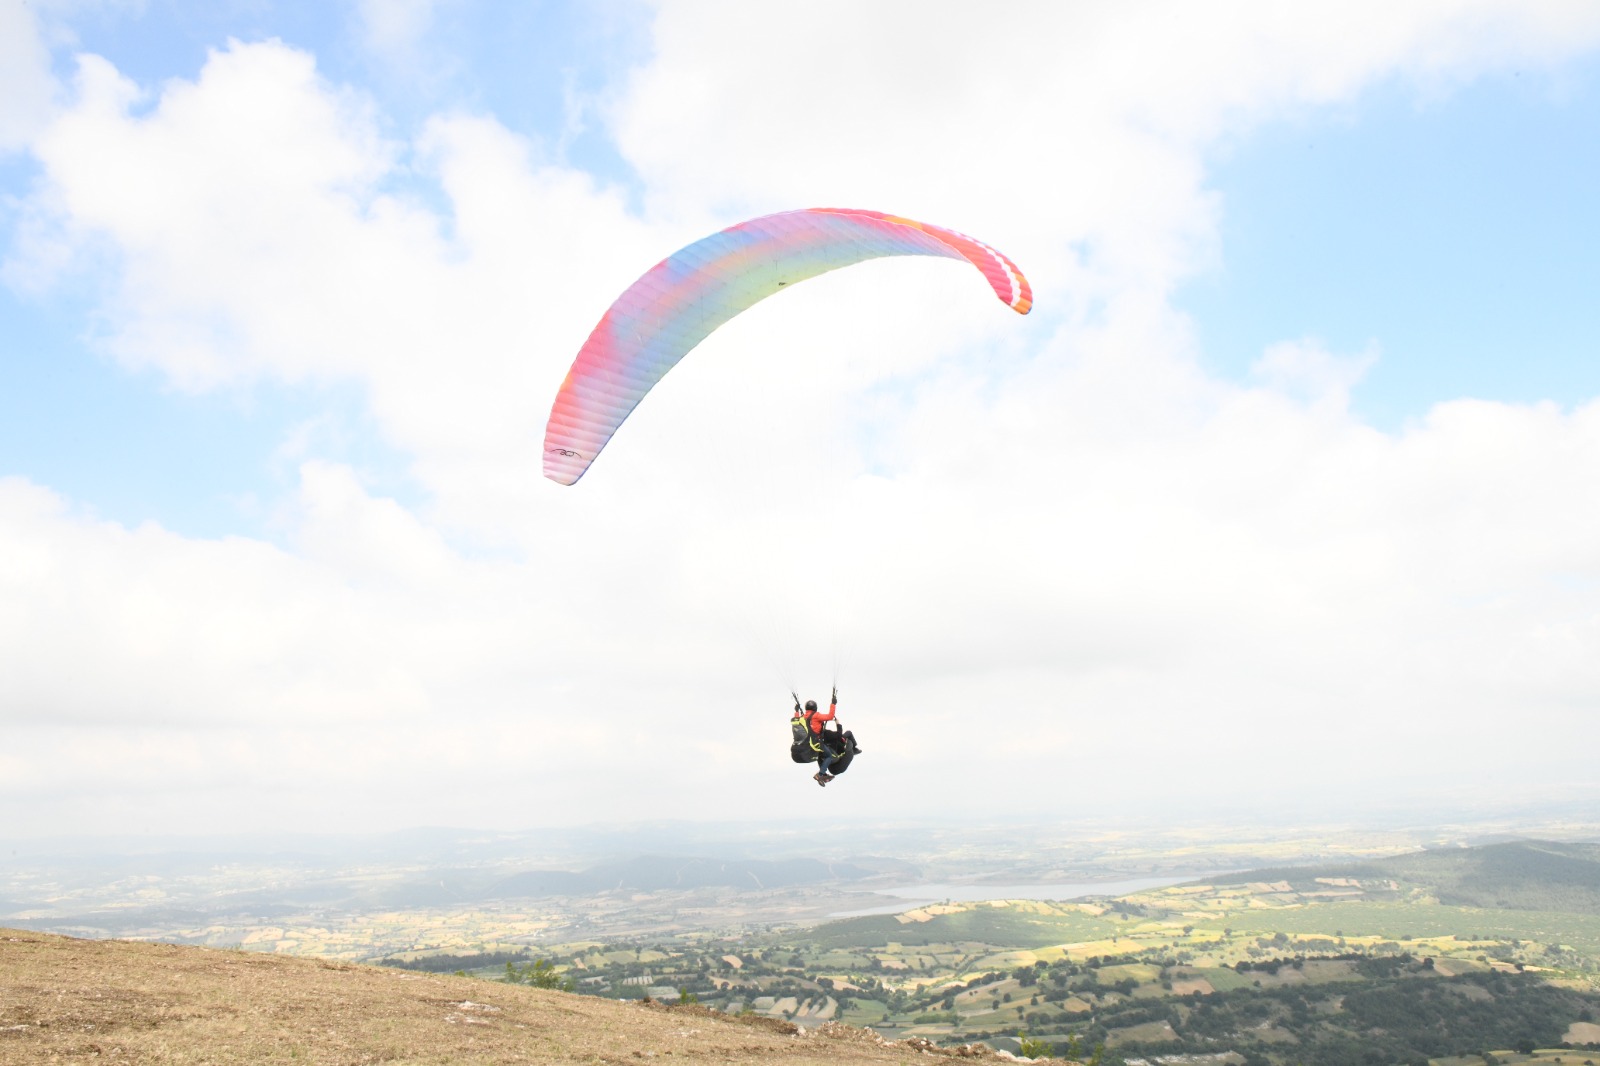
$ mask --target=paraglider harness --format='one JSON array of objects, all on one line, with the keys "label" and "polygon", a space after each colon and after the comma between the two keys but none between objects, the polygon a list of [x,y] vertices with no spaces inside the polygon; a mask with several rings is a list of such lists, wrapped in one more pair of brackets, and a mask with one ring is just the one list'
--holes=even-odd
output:
[{"label": "paraglider harness", "polygon": [[819,733],[810,728],[809,714],[803,710],[797,694],[793,694],[795,699],[795,710],[791,722],[792,739],[791,748],[791,758],[796,763],[819,762],[825,750],[835,758],[828,771],[835,776],[845,771],[856,753],[855,739],[852,732],[836,726],[835,731],[829,731],[825,728]]}]

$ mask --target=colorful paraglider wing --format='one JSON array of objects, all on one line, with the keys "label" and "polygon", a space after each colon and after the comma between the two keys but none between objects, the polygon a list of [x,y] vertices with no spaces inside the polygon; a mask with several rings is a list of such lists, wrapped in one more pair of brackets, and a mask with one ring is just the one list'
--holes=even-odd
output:
[{"label": "colorful paraglider wing", "polygon": [[578,480],[645,394],[700,341],[734,316],[785,287],[832,270],[874,258],[903,255],[925,255],[967,260],[979,269],[1001,300],[1023,315],[1031,309],[1032,290],[1014,263],[987,245],[951,230],[877,212],[842,209],[809,209],[769,215],[743,222],[689,245],[656,265],[623,293],[607,311],[578,354],[554,402],[545,435],[544,474],[566,486]]}]

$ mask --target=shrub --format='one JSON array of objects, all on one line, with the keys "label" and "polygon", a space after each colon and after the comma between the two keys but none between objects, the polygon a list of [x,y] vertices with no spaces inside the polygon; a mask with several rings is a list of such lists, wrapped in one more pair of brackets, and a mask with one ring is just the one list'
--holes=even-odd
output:
[{"label": "shrub", "polygon": [[1044,1056],[1051,1051],[1051,1045],[1044,1041],[1027,1036],[1025,1031],[1018,1030],[1017,1037],[1019,1044],[1019,1055],[1026,1058],[1036,1058]]},{"label": "shrub", "polygon": [[506,962],[506,974],[503,980],[508,983],[522,984],[540,988],[570,992],[574,990],[575,986],[573,981],[556,971],[548,960],[541,959],[519,967],[510,962]]}]

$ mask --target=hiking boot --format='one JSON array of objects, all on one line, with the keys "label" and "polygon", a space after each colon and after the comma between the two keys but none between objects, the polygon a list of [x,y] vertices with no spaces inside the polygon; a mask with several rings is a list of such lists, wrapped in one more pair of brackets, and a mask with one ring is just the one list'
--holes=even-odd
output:
[{"label": "hiking boot", "polygon": [[833,779],[834,776],[819,772],[812,777],[820,786],[824,786]]}]

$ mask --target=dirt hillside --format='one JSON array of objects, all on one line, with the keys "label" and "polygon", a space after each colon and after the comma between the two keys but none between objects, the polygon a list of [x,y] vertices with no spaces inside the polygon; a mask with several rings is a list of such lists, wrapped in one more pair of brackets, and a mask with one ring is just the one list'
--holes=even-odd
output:
[{"label": "dirt hillside", "polygon": [[83,940],[15,930],[0,930],[0,1063],[77,1062],[228,1065],[237,1063],[356,1064],[641,1063],[926,1064],[956,1057],[1004,1061],[983,1048],[955,1052],[929,1049],[919,1041],[890,1043],[865,1030],[829,1025],[808,1034],[771,1019],[735,1019],[699,1008],[649,1006],[470,979],[291,957],[140,942]]}]

